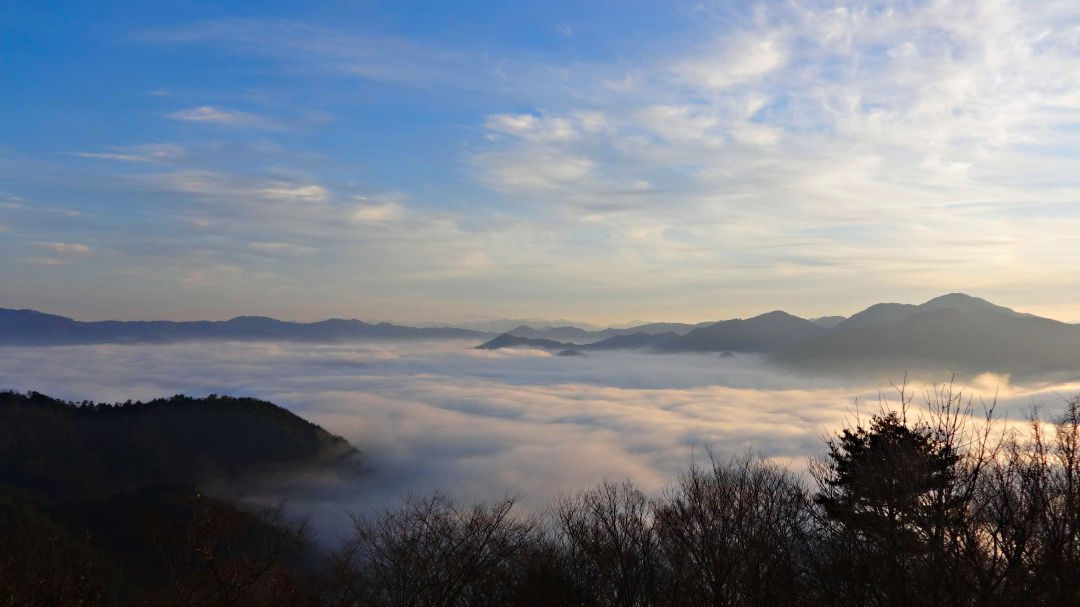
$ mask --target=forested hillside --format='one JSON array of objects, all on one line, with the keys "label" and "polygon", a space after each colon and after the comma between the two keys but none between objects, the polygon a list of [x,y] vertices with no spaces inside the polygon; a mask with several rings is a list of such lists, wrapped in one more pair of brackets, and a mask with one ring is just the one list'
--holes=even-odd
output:
[{"label": "forested hillside", "polygon": [[273,602],[292,596],[310,548],[301,529],[279,507],[239,507],[230,500],[208,495],[203,486],[249,481],[266,474],[350,465],[357,453],[348,442],[274,404],[249,398],[210,397],[201,399],[180,396],[143,403],[98,404],[64,402],[36,393],[0,392],[0,605],[111,605],[230,604],[237,599]]}]

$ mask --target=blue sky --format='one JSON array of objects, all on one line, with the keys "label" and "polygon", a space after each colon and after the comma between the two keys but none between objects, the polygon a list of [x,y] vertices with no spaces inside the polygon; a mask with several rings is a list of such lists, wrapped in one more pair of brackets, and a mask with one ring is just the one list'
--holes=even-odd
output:
[{"label": "blue sky", "polygon": [[742,316],[780,307],[807,316],[855,311],[878,300],[917,301],[958,289],[1064,320],[1080,320],[1080,173],[1077,169],[1080,98],[1080,9],[1067,2],[836,2],[344,3],[4,3],[0,8],[0,270],[0,306],[36,308],[83,318],[222,318],[251,313],[306,320],[335,316],[415,322],[483,317],[565,317],[602,323],[636,319],[700,320]]}]

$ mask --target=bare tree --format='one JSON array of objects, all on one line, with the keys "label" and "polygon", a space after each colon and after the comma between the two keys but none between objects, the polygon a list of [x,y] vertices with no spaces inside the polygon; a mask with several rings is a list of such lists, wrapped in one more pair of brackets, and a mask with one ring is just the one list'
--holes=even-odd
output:
[{"label": "bare tree", "polygon": [[655,525],[669,586],[663,594],[665,603],[680,605],[791,605],[803,599],[800,532],[807,510],[807,496],[795,477],[785,469],[752,456],[719,460],[710,453],[705,467],[694,461],[674,486],[655,504]]},{"label": "bare tree", "polygon": [[571,497],[564,497],[556,507],[555,519],[567,576],[576,594],[578,604],[617,607],[653,604],[652,598],[657,592],[660,553],[652,524],[652,511],[648,497],[626,480],[622,485],[607,482]]},{"label": "bare tree", "polygon": [[339,591],[335,601],[344,605],[373,605],[449,607],[463,605],[507,605],[522,582],[526,552],[536,544],[536,524],[532,521],[515,513],[515,498],[509,498],[496,504],[459,507],[445,495],[437,494],[427,499],[411,499],[400,508],[371,519],[355,518],[354,536],[334,558],[335,577]]}]

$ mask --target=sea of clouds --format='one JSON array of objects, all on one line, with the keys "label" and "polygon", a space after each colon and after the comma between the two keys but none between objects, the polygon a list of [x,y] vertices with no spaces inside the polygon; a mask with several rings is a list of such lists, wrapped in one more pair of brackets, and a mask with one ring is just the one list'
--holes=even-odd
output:
[{"label": "sea of clouds", "polygon": [[[471,341],[321,345],[286,343],[188,343],[169,345],[109,345],[0,349],[0,389],[35,390],[61,398],[115,402],[176,394],[253,396],[275,402],[349,440],[364,453],[359,475],[259,489],[268,494],[281,493],[310,515],[318,532],[332,535],[352,512],[367,512],[409,495],[443,490],[464,501],[495,499],[514,494],[529,508],[542,509],[560,495],[608,479],[629,478],[647,488],[661,487],[707,448],[722,455],[753,451],[801,470],[809,457],[823,454],[825,438],[854,419],[876,411],[882,395],[896,402],[894,387],[843,378],[804,377],[778,371],[754,355],[719,358],[714,354],[653,354],[630,352],[602,352],[583,357],[558,357],[539,350],[475,350]],[[998,399],[998,413],[1018,421],[1034,404],[1053,414],[1080,388],[1078,384],[1011,385],[1006,377],[983,376],[963,386],[976,401]],[[925,403],[924,393],[939,377],[908,381],[916,409]]]}]

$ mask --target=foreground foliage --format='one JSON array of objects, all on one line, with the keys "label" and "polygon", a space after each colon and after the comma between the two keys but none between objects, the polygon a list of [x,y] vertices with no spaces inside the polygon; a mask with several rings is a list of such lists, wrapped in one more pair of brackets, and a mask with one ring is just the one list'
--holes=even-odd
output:
[{"label": "foreground foliage", "polygon": [[[927,409],[913,415],[909,395],[833,436],[805,480],[773,462],[752,456],[695,460],[669,487],[650,495],[628,482],[602,484],[562,498],[546,513],[524,513],[513,500],[465,506],[442,494],[412,499],[380,514],[356,518],[352,535],[328,555],[318,555],[298,526],[277,509],[254,512],[192,492],[151,489],[117,493],[95,508],[83,502],[72,511],[57,503],[45,506],[9,487],[0,501],[0,604],[80,604],[425,606],[566,605],[590,606],[803,605],[898,606],[1080,605],[1080,399],[1069,403],[1060,417],[1045,423],[1033,413],[1026,430],[1009,429],[986,407],[981,418],[972,417],[972,404],[947,386],[929,396]],[[109,512],[139,513],[139,525],[105,525]]]}]

